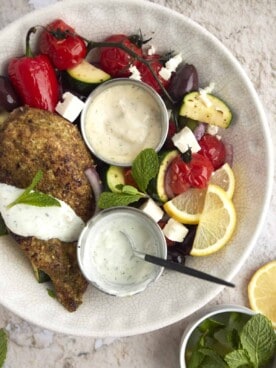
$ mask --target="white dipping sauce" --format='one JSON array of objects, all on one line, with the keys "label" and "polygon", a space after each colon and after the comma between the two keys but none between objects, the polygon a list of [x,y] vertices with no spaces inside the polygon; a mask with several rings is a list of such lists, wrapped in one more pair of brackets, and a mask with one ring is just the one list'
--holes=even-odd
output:
[{"label": "white dipping sauce", "polygon": [[118,163],[124,165],[130,164],[134,159],[143,149],[148,148],[156,149],[162,138],[163,131],[162,125],[164,111],[160,107],[160,105],[150,92],[145,88],[139,84],[132,82],[112,85],[110,85],[95,95],[85,113],[84,123],[85,138],[95,154],[101,159],[110,163]]},{"label": "white dipping sauce", "polygon": [[80,265],[85,276],[99,288],[111,294],[121,296],[130,295],[145,289],[150,282],[157,278],[160,273],[161,268],[134,256],[131,246],[127,238],[121,231],[124,231],[133,241],[136,249],[145,253],[162,256],[162,239],[156,233],[155,229],[143,217],[141,218],[130,211],[120,213],[118,212],[112,216],[102,217],[100,221],[96,221],[85,229],[79,240],[79,248],[78,253]]},{"label": "white dipping sauce", "polygon": [[7,227],[14,233],[25,237],[32,236],[42,240],[48,240],[54,238],[60,239],[61,241],[68,242],[76,241],[85,225],[81,218],[77,216],[71,207],[62,201],[58,200],[61,206],[41,207],[22,204],[17,204],[10,208],[6,207],[21,195],[24,190],[6,184],[0,183],[0,212]]}]

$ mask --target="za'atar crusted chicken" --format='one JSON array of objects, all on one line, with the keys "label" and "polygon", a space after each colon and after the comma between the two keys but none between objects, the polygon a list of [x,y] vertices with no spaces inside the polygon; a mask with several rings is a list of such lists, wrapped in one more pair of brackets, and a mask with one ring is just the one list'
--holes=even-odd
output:
[{"label": "za'atar crusted chicken", "polygon": [[[93,165],[93,160],[84,143],[77,128],[72,124],[56,114],[38,109],[27,107],[22,107],[13,111],[0,129],[0,183],[9,184],[19,188],[26,188],[31,182],[38,170],[43,170],[43,177],[36,189],[52,196],[67,203],[84,222],[92,217],[95,205],[92,190],[84,171]],[[76,257],[76,242],[66,243],[57,239],[43,240],[32,237],[23,237],[15,234],[11,234],[34,266],[47,274],[53,283],[57,299],[70,311],[74,311],[82,301],[82,296],[87,286],[86,282],[79,269]]]}]

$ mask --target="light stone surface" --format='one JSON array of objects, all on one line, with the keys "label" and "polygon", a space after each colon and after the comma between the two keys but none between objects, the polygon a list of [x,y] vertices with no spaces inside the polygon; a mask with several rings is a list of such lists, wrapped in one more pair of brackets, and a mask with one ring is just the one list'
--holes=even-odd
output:
[{"label": "light stone surface", "polygon": [[[146,367],[153,368],[168,367],[175,368],[179,366],[178,359],[179,344],[182,333],[190,318],[185,319],[175,324],[150,333],[131,337],[98,339],[77,337],[55,333],[32,325],[0,306],[0,328],[4,327],[9,333],[9,345],[5,368],[31,367],[42,368],[55,368],[122,367],[131,367],[135,368]],[[275,97],[276,63],[275,47],[276,41],[276,2],[272,0],[211,0],[207,1],[199,0],[154,0],[153,2],[163,5],[193,19],[212,33],[227,47],[240,62],[253,83],[266,111],[268,118],[274,147],[276,143],[276,127],[275,123],[276,113]],[[208,305],[221,304],[238,304],[248,306],[247,293],[247,285],[251,276],[256,269],[265,263],[276,258],[276,229],[275,225],[276,203],[276,183],[274,174],[273,193],[265,223],[251,255],[233,281],[237,284],[235,289],[225,289]],[[0,1],[0,24],[1,28],[23,15],[39,7],[54,3],[54,0],[10,0],[8,5],[5,1]]]}]

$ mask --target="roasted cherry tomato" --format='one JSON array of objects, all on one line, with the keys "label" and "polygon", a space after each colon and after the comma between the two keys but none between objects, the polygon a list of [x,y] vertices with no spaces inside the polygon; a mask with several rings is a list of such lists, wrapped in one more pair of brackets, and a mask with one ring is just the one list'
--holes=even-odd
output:
[{"label": "roasted cherry tomato", "polygon": [[[102,47],[100,51],[100,58],[99,62],[100,66],[104,71],[108,73],[113,77],[127,77],[131,74],[128,68],[132,65],[137,65],[137,60],[127,52],[117,47],[110,46],[108,47]],[[120,43],[129,49],[137,55],[142,56],[142,50],[137,46],[133,43],[130,40],[126,35],[122,34],[115,34],[105,39],[105,42],[116,43]]]},{"label": "roasted cherry tomato", "polygon": [[205,134],[200,140],[199,143],[201,147],[201,149],[199,153],[206,157],[211,161],[213,166],[215,170],[222,166],[225,162],[226,156],[226,150],[224,145],[222,141],[215,136],[209,134]]},{"label": "roasted cherry tomato", "polygon": [[137,189],[137,185],[132,175],[132,173],[131,168],[126,168],[123,173],[125,182],[126,185],[130,185],[136,187]]},{"label": "roasted cherry tomato", "polygon": [[205,188],[207,185],[211,175],[214,170],[213,166],[209,159],[205,157],[198,153],[193,153],[190,162],[184,162],[180,155],[175,158],[170,165],[166,174],[165,180],[167,187],[168,185],[175,196],[187,190],[191,187],[198,188]]},{"label": "roasted cherry tomato", "polygon": [[[161,88],[151,71],[147,65],[140,62],[139,64],[138,62],[137,68],[139,71],[141,75],[141,80],[145,83],[149,85],[159,93],[161,92]],[[169,83],[169,80],[166,80],[162,78],[159,74],[160,71],[163,66],[161,62],[160,61],[160,55],[156,54],[149,56],[144,56],[144,60],[145,58],[150,64],[152,70],[158,78],[161,84],[165,87],[167,87]]]},{"label": "roasted cherry tomato", "polygon": [[60,70],[70,69],[78,64],[85,58],[87,51],[86,45],[83,39],[75,33],[74,29],[68,25],[61,19],[57,19],[49,24],[46,28],[41,34],[39,42],[39,46],[41,53],[48,55],[52,62],[55,67]]}]

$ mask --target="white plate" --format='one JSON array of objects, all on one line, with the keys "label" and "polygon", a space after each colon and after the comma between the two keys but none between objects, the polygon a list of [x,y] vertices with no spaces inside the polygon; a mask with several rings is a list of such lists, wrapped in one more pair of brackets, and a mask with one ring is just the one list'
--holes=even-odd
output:
[{"label": "white plate", "polygon": [[[146,36],[153,37],[153,43],[160,52],[171,50],[182,52],[184,59],[197,67],[202,88],[214,81],[216,86],[214,92],[228,102],[234,113],[234,122],[224,133],[225,139],[234,144],[234,169],[237,181],[235,200],[238,218],[238,226],[232,242],[215,255],[204,258],[189,258],[186,264],[206,272],[210,272],[219,277],[230,280],[237,273],[248,256],[260,232],[268,205],[272,184],[272,150],[266,118],[254,89],[237,61],[217,39],[197,24],[177,13],[149,2],[139,1],[80,0],[76,1],[67,0],[28,15],[6,27],[0,34],[0,72],[4,73],[9,57],[22,54],[24,49],[24,36],[30,26],[39,24],[44,25],[56,18],[62,18],[88,39],[99,40],[113,33],[133,34],[141,30]],[[119,298],[108,296],[90,286],[85,294],[83,303],[75,313],[69,313],[54,299],[48,296],[45,285],[36,283],[28,262],[21,253],[16,244],[8,237],[0,237],[0,303],[23,318],[42,327],[64,333],[86,336],[125,336],[148,332],[171,324],[189,315],[207,303],[221,291],[223,287],[171,272],[165,272],[161,279],[141,294],[127,298]]]}]

